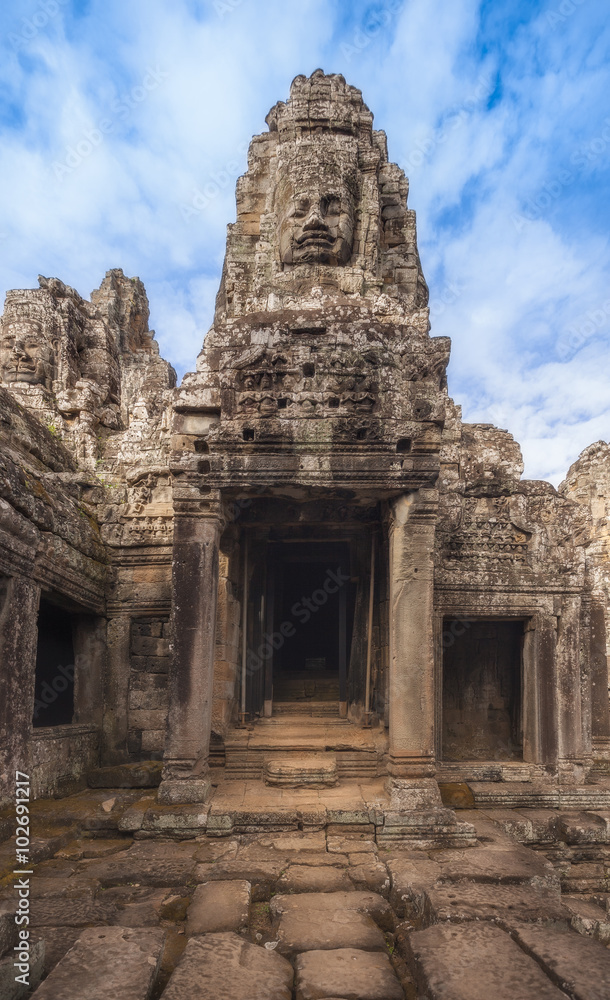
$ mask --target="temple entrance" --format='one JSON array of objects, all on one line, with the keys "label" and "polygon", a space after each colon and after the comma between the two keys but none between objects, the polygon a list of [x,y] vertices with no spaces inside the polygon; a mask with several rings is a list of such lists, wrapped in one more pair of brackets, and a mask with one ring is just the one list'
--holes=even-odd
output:
[{"label": "temple entrance", "polygon": [[[273,620],[274,650],[267,671],[267,692],[271,682],[273,713],[290,712],[307,705],[321,714],[346,716],[347,712],[347,687],[351,637],[354,613],[354,597],[349,570],[349,548],[347,543],[284,542],[269,545],[268,585],[269,623]],[[270,711],[266,700],[266,715]]]}]

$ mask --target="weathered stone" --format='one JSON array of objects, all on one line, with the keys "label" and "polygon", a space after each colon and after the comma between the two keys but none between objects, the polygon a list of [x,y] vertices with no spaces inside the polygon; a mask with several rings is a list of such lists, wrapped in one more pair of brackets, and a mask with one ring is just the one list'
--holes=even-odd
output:
[{"label": "weathered stone", "polygon": [[241,1000],[246,997],[250,1000],[291,1000],[293,977],[293,971],[289,962],[280,955],[250,943],[235,933],[220,933],[191,938],[163,994],[163,1000],[217,1000],[221,996],[231,1000]]},{"label": "weathered stone", "polygon": [[440,865],[423,855],[421,859],[405,858],[398,856],[393,856],[386,862],[391,881],[391,888],[390,901],[398,916],[415,918],[423,915],[426,899],[425,891],[433,886],[440,877],[441,869]]},{"label": "weathered stone", "polygon": [[562,904],[571,915],[570,920],[571,926],[581,934],[587,935],[595,938],[606,945],[610,944],[610,915],[607,910],[579,896],[572,896],[565,894],[562,898]]},{"label": "weathered stone", "polygon": [[283,759],[271,758],[265,761],[264,770],[264,780],[267,785],[291,788],[307,787],[318,788],[333,786],[338,783],[337,762],[334,754],[319,754],[310,756],[296,757],[287,757]]},{"label": "weathered stone", "polygon": [[[22,952],[13,952],[0,959],[0,997],[4,1000],[18,1000],[31,994],[31,990],[37,986],[43,973],[45,956],[45,939],[29,937],[29,947]],[[26,976],[25,981],[17,982],[16,976]],[[21,962],[21,956],[26,960]],[[15,967],[17,962],[21,967]]]},{"label": "weathered stone", "polygon": [[387,955],[376,952],[359,951],[352,948],[345,948],[332,951],[310,951],[298,956],[295,963],[296,977],[296,1000],[321,1000],[325,998],[342,996],[348,1000],[404,1000],[404,993],[392,969]]},{"label": "weathered stone", "polygon": [[107,860],[95,861],[87,867],[87,873],[90,878],[98,879],[103,886],[119,885],[133,883],[162,887],[187,884],[192,881],[195,875],[196,864],[193,858],[197,845],[158,841],[137,843],[127,851]]},{"label": "weathered stone", "polygon": [[524,884],[559,889],[559,878],[552,864],[542,856],[532,851],[515,846],[512,850],[495,849],[488,847],[470,849],[466,851],[453,851],[439,852],[437,859],[440,866],[439,880],[443,882],[461,881],[468,879],[481,883]]},{"label": "weathered stone", "polygon": [[186,932],[189,936],[203,934],[228,931],[243,932],[248,926],[250,912],[251,886],[247,881],[233,880],[206,883],[197,887],[187,912]]},{"label": "weathered stone", "polygon": [[278,952],[288,955],[315,950],[332,950],[344,948],[351,948],[370,951],[385,951],[385,939],[383,933],[369,915],[356,909],[332,909],[327,905],[317,912],[314,920],[312,907],[305,902],[303,897],[296,896],[292,907],[281,914],[277,928]]},{"label": "weathered stone", "polygon": [[463,926],[437,926],[410,934],[405,939],[408,957],[416,975],[417,983],[421,994],[433,996],[439,1000],[487,1000],[491,997],[501,1000],[560,1000],[566,996],[547,977],[536,962],[522,952],[506,933],[496,927],[470,924]]},{"label": "weathered stone", "polygon": [[253,901],[267,900],[275,890],[278,881],[286,866],[283,861],[263,862],[245,860],[226,860],[222,858],[215,864],[198,864],[195,869],[194,879],[199,883],[211,881],[225,881],[236,880],[249,882],[253,888],[252,897]]},{"label": "weathered stone", "polygon": [[327,915],[339,911],[352,910],[369,915],[384,930],[392,931],[394,927],[394,917],[391,907],[383,897],[375,893],[356,890],[351,892],[306,893],[301,896],[285,895],[278,894],[273,897],[270,904],[270,910],[274,919],[278,919],[284,914],[295,911],[301,914],[308,910],[313,921],[321,914]]},{"label": "weathered stone", "polygon": [[90,1000],[102,1000],[110,995],[117,1000],[147,1000],[160,962],[165,935],[160,929],[137,930],[119,927],[106,927],[85,929],[76,942],[34,994],[38,1000],[82,1000],[83,996]]},{"label": "weathered stone", "polygon": [[566,922],[569,916],[561,904],[559,893],[546,888],[539,888],[528,885],[511,885],[469,882],[465,881],[433,886],[425,890],[426,901],[425,906],[427,913],[436,921],[462,922],[471,920],[507,922],[511,920],[542,922]]},{"label": "weathered stone", "polygon": [[277,880],[277,891],[282,893],[289,892],[326,892],[330,893],[347,890],[353,887],[347,872],[327,865],[321,867],[301,865],[290,865]]},{"label": "weathered stone", "polygon": [[581,936],[571,930],[564,930],[553,927],[538,927],[527,925],[521,925],[514,930],[516,939],[524,950],[533,957],[557,986],[576,1000],[606,1000],[610,991],[610,953],[601,943]]}]

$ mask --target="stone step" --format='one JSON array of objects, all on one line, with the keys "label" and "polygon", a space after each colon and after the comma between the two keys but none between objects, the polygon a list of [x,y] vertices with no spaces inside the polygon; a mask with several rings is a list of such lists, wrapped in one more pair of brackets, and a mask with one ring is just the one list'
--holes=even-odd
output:
[{"label": "stone step", "polygon": [[157,928],[132,928],[106,926],[86,929],[33,995],[37,1000],[106,1000],[147,1000],[156,977],[164,946],[165,932]]},{"label": "stone step", "polygon": [[247,941],[242,935],[230,933],[214,933],[191,937],[162,995],[162,1000],[218,1000],[222,998],[255,998],[259,1000],[290,1000],[292,995],[293,969],[288,960],[273,951]]},{"label": "stone step", "polygon": [[415,978],[421,996],[433,997],[437,1000],[530,1000],[566,1000],[566,995],[552,982],[534,959],[524,953],[508,934],[496,927],[477,922],[460,925],[446,924],[432,927],[403,936],[399,939],[399,947],[405,954]]},{"label": "stone step", "polygon": [[583,937],[574,931],[548,926],[516,925],[513,933],[518,943],[541,967],[555,984],[576,1000],[606,1000],[610,995],[610,952],[599,941]]},{"label": "stone step", "polygon": [[348,997],[352,1000],[404,1000],[404,993],[392,968],[387,954],[374,951],[364,951],[351,948],[345,948],[330,951],[314,950],[298,955],[295,964],[297,989],[296,1000],[318,1000],[322,998]]},{"label": "stone step", "polygon": [[610,810],[610,788],[607,783],[577,786],[553,786],[531,782],[499,781],[490,782],[468,781],[468,785],[473,794],[476,808],[493,808],[516,809],[522,808],[545,809],[556,809],[567,811]]},{"label": "stone step", "polygon": [[339,700],[319,701],[311,701],[307,700],[297,701],[273,701],[273,716],[302,715],[321,718],[331,717],[339,717]]},{"label": "stone step", "polygon": [[[276,755],[279,760],[299,759],[312,752],[311,741],[305,741],[300,745],[287,746],[277,749],[271,745],[255,749],[238,749],[228,746],[226,756],[225,777],[231,780],[258,780],[264,777],[265,761]],[[336,763],[336,770],[339,780],[346,778],[375,778],[378,770],[378,756],[376,750],[333,750]],[[319,753],[323,754],[326,749],[326,741],[320,741]]]},{"label": "stone step", "polygon": [[298,756],[290,754],[283,756],[273,756],[265,758],[263,771],[265,784],[275,786],[290,788],[308,787],[317,788],[336,785],[338,781],[337,761],[335,755],[331,753]]}]

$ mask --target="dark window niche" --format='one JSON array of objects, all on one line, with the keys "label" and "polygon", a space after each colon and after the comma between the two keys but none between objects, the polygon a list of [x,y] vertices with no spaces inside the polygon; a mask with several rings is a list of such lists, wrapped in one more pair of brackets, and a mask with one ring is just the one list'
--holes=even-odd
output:
[{"label": "dark window niche", "polygon": [[210,451],[207,442],[202,439],[198,439],[194,441],[194,449],[196,453],[201,454],[206,454]]},{"label": "dark window niche", "polygon": [[310,362],[306,362],[303,366],[303,375],[306,377],[313,377],[315,374],[315,365]]},{"label": "dark window niche", "polygon": [[248,428],[243,428],[243,441],[254,441],[255,437],[255,433],[254,429]]},{"label": "dark window niche", "polygon": [[35,698],[33,718],[33,726],[37,728],[64,725],[72,722],[74,713],[74,688],[75,662],[72,625],[74,616],[45,599],[41,599],[38,618],[38,636],[35,678]]},{"label": "dark window niche", "polygon": [[397,453],[406,453],[410,452],[411,448],[411,439],[406,438],[402,438],[397,441],[396,449]]},{"label": "dark window niche", "polygon": [[362,428],[361,428],[357,430],[356,435],[356,440],[365,440],[367,435],[367,433],[366,429]]},{"label": "dark window niche", "polygon": [[278,409],[286,409],[288,404],[288,400],[286,397],[282,397],[277,400]]},{"label": "dark window niche", "polygon": [[338,408],[340,404],[340,402],[339,398],[333,397],[328,400],[328,403],[329,407],[334,408]]},{"label": "dark window niche", "polygon": [[205,474],[209,473],[211,468],[209,460],[200,460],[197,464],[198,472],[201,474]]},{"label": "dark window niche", "polygon": [[521,706],[523,621],[448,619],[443,623],[443,746],[442,757],[448,761],[499,761],[522,760]]}]

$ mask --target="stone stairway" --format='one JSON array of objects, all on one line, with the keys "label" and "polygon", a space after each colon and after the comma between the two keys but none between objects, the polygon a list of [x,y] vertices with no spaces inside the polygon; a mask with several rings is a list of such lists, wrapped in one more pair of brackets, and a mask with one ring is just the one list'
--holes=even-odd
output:
[{"label": "stone stairway", "polygon": [[364,730],[343,719],[323,714],[312,715],[303,705],[303,710],[280,712],[272,718],[259,720],[245,729],[234,729],[229,733],[225,742],[225,778],[237,780],[262,779],[268,772],[268,764],[274,769],[286,765],[298,770],[295,762],[312,755],[333,754],[338,778],[371,778],[382,772],[382,758],[385,747],[384,736],[377,731]]}]

